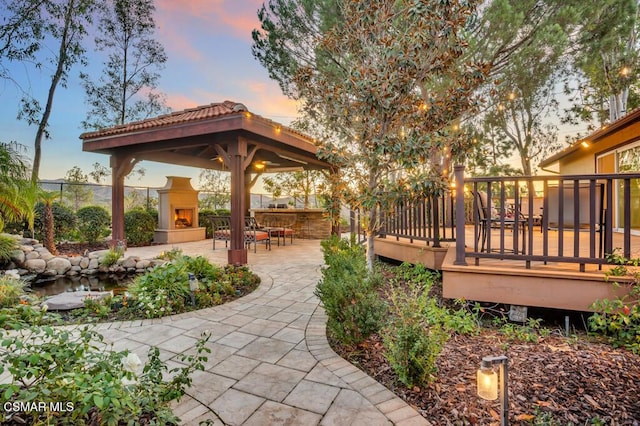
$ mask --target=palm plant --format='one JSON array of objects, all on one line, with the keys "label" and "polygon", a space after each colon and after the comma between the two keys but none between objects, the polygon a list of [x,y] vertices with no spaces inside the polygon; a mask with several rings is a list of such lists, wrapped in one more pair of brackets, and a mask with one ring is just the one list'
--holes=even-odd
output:
[{"label": "palm plant", "polygon": [[10,221],[27,220],[30,228],[33,229],[34,214],[34,207],[40,191],[36,183],[32,183],[28,177],[29,167],[21,152],[21,146],[15,143],[8,143],[0,142],[0,233],[4,228],[5,222]]},{"label": "palm plant", "polygon": [[44,204],[44,239],[43,243],[44,247],[48,249],[51,254],[57,254],[57,251],[55,243],[53,203],[59,194],[55,192],[40,191],[39,198]]}]

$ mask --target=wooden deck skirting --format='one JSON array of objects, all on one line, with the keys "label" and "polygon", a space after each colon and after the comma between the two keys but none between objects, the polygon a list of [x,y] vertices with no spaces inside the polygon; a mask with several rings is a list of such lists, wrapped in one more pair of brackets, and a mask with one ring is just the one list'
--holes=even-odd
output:
[{"label": "wooden deck skirting", "polygon": [[412,263],[420,263],[430,269],[440,270],[448,249],[445,244],[441,247],[437,247],[427,246],[424,241],[417,241],[413,243],[406,239],[398,239],[394,237],[389,237],[383,238],[377,237],[374,244],[374,249],[376,255],[400,261]]},{"label": "wooden deck skirting", "polygon": [[[613,277],[607,282],[604,272],[596,270],[581,272],[572,267],[568,270],[565,265],[540,265],[527,269],[521,261],[501,260],[484,261],[478,266],[470,264],[465,266],[455,265],[455,247],[450,247],[442,264],[442,278],[443,294],[444,298],[469,300],[579,311],[592,311],[591,305],[595,300],[612,299],[629,294],[631,280],[627,277]],[[614,281],[621,285],[614,286]]]}]

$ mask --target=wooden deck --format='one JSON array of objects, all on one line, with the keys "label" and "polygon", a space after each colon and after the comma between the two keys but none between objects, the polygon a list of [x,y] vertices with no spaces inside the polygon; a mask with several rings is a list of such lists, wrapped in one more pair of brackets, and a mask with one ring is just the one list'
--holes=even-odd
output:
[{"label": "wooden deck", "polygon": [[[524,260],[474,258],[473,253],[475,243],[473,226],[466,226],[464,235],[467,242],[467,265],[455,265],[455,243],[442,243],[443,248],[432,248],[423,241],[411,242],[407,239],[391,237],[375,239],[376,254],[402,261],[419,262],[430,268],[443,271],[443,295],[448,298],[458,298],[480,301],[581,311],[591,311],[590,305],[597,299],[612,298],[628,293],[630,287],[628,278],[616,277],[616,281],[621,285],[617,288],[605,279],[605,272],[611,266],[585,265],[582,273],[579,264],[574,263],[531,261],[528,266]],[[526,252],[530,254],[543,254],[543,235],[537,226],[532,232],[527,232]],[[549,231],[547,239],[548,255],[555,256],[560,253],[558,231]],[[575,233],[563,231],[562,252],[565,256],[574,251]],[[579,232],[578,239],[580,254],[586,257],[588,249],[589,232]],[[631,257],[640,257],[640,236],[631,236]],[[623,237],[622,233],[613,233],[613,248],[622,247]],[[503,247],[513,247],[513,234],[506,232]],[[492,228],[490,240],[500,241],[500,231]],[[518,248],[522,245],[521,234],[518,235]],[[505,250],[505,256],[511,254]]]}]

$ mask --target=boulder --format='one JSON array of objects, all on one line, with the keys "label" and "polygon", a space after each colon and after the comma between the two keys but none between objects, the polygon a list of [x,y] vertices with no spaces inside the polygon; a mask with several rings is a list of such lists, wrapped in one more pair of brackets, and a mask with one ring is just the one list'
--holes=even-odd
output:
[{"label": "boulder", "polygon": [[97,269],[99,266],[99,261],[97,257],[95,258],[90,258],[88,269]]},{"label": "boulder", "polygon": [[20,265],[21,264],[26,260],[25,253],[21,250],[16,250],[14,251],[13,251],[10,257],[10,260]]},{"label": "boulder", "polygon": [[131,268],[135,268],[139,258],[134,256],[130,256],[130,257],[125,258],[122,263],[122,267],[127,269]]},{"label": "boulder", "polygon": [[44,272],[46,269],[47,264],[44,260],[40,259],[27,259],[24,264],[24,267],[29,270],[39,274]]},{"label": "boulder", "polygon": [[80,256],[73,256],[68,258],[72,266],[78,266],[83,258]]},{"label": "boulder", "polygon": [[82,269],[86,269],[88,268],[90,263],[90,259],[87,257],[82,257],[79,263],[79,265],[81,268]]},{"label": "boulder", "polygon": [[22,252],[27,253],[34,251],[33,246],[31,245],[20,245],[19,248]]},{"label": "boulder", "polygon": [[148,267],[150,266],[150,261],[145,259],[138,261],[135,266],[137,270],[149,268]]},{"label": "boulder", "polygon": [[83,270],[83,273],[87,275],[95,275],[99,272],[98,269],[94,268],[90,268],[90,269]]},{"label": "boulder", "polygon": [[83,269],[78,265],[72,265],[70,269],[70,272],[79,272]]},{"label": "boulder", "polygon": [[58,257],[54,257],[47,261],[47,269],[52,269],[56,271],[56,275],[62,275],[71,269],[72,266],[69,260],[64,258]]},{"label": "boulder", "polygon": [[53,269],[46,269],[41,275],[45,276],[46,277],[55,277],[57,274],[55,270]]},{"label": "boulder", "polygon": [[34,259],[40,259],[40,255],[38,252],[34,251],[31,252],[27,253],[26,253],[25,257],[26,261]]},{"label": "boulder", "polygon": [[47,310],[69,310],[84,307],[85,301],[88,298],[99,300],[112,295],[112,293],[110,292],[77,291],[79,292],[67,292],[56,295],[48,299],[43,303],[47,305]]},{"label": "boulder", "polygon": [[47,252],[40,252],[40,258],[46,261],[49,261],[55,258],[49,251],[45,251]]}]

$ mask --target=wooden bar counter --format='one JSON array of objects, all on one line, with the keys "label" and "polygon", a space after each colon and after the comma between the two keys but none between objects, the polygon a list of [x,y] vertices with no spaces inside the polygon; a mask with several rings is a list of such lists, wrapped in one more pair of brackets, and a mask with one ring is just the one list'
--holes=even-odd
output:
[{"label": "wooden bar counter", "polygon": [[295,215],[296,219],[293,227],[295,234],[295,238],[310,239],[325,239],[330,237],[331,233],[331,226],[328,213],[323,209],[309,209],[287,208],[261,208],[259,209],[251,209],[250,212],[256,219],[259,224],[262,224],[265,215],[278,215],[280,214]]}]

